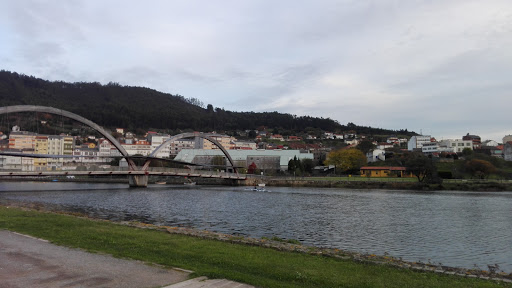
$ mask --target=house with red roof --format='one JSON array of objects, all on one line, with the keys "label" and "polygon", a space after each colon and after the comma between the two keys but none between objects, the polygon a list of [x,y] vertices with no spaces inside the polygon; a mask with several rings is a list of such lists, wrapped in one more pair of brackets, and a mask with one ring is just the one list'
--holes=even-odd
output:
[{"label": "house with red roof", "polygon": [[406,167],[373,167],[365,166],[367,167],[362,167],[360,168],[361,174],[361,176],[370,177],[397,177],[401,178],[408,177],[415,177],[412,173],[407,171]]}]

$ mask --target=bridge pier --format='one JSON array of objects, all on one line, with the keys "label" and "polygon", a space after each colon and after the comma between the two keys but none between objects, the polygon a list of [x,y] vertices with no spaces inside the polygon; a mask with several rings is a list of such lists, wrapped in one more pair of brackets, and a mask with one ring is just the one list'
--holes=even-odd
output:
[{"label": "bridge pier", "polygon": [[147,187],[148,183],[148,175],[128,175],[129,182],[129,186],[134,188],[139,187]]}]

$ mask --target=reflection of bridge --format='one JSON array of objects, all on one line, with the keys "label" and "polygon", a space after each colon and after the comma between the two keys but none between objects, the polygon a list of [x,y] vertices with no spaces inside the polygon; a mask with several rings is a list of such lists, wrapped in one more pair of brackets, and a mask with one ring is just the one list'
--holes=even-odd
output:
[{"label": "reflection of bridge", "polygon": [[[28,172],[0,172],[0,176],[46,176],[69,175],[128,175],[129,181],[131,187],[146,187],[148,183],[148,175],[175,176],[185,176],[242,180],[246,177],[239,176],[233,161],[226,149],[216,140],[212,137],[221,136],[216,134],[192,133],[185,133],[173,136],[158,147],[145,159],[145,163],[142,167],[138,167],[133,160],[134,157],[130,156],[118,141],[109,133],[100,126],[89,120],[73,113],[63,110],[51,107],[25,105],[0,107],[0,114],[23,112],[37,112],[58,115],[69,118],[86,125],[95,130],[108,140],[121,154],[128,162],[129,171],[62,171]],[[154,171],[149,167],[152,160],[157,159],[155,155],[173,141],[193,137],[197,137],[205,139],[209,141],[219,148],[225,155],[229,163],[226,167],[226,171],[235,172],[233,173],[217,173],[215,177],[211,172],[191,173],[189,169],[177,173],[175,169],[167,171]],[[32,157],[40,158],[44,155],[39,155],[33,154]],[[48,158],[55,158],[57,155],[47,155]],[[31,157],[31,154],[26,154],[22,157]],[[180,163],[183,164],[195,165],[191,163]],[[162,160],[169,160],[162,157]]]}]

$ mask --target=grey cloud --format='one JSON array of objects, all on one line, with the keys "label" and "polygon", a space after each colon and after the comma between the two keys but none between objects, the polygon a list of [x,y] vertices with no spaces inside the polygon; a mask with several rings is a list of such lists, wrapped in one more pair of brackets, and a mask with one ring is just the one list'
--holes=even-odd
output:
[{"label": "grey cloud", "polygon": [[[4,1],[0,14],[1,32],[8,40],[0,56],[5,67],[19,73],[32,74],[52,80],[118,82],[124,85],[144,86],[165,92],[198,98],[217,107],[241,111],[254,110],[276,110],[299,115],[308,114],[366,125],[414,130],[422,128],[449,133],[458,128],[498,127],[504,131],[510,128],[496,120],[496,115],[506,115],[510,102],[508,94],[512,86],[509,77],[512,71],[511,33],[512,5],[509,1],[492,0],[488,1],[380,1],[221,1],[213,3],[201,1],[153,1],[149,3],[137,1]],[[450,24],[458,24],[457,30]],[[477,9],[462,9],[471,6]]]}]

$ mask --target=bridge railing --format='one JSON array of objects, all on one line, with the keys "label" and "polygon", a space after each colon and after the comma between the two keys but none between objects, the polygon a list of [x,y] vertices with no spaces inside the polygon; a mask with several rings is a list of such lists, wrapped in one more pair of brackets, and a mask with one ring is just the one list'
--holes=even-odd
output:
[{"label": "bridge railing", "polygon": [[218,171],[209,170],[195,169],[184,169],[176,168],[154,167],[150,167],[146,170],[152,172],[172,172],[181,174],[198,175],[202,175],[203,177],[208,175],[215,176],[241,176],[241,175],[234,173]]},{"label": "bridge railing", "polygon": [[[52,170],[40,170],[4,169],[0,169],[0,173],[9,172],[13,172],[12,176],[19,175],[33,175],[37,176],[37,173],[41,173],[41,175],[57,174],[68,175],[85,175],[88,173],[103,175],[109,172],[126,172],[126,174],[133,172],[144,173],[144,171],[135,171],[131,170],[127,167],[120,167],[114,166],[107,168],[106,167],[102,168],[96,166],[87,168],[83,167],[76,169],[69,167],[64,167],[64,169]],[[201,177],[230,178],[234,177],[239,178],[244,178],[246,175],[227,172],[209,170],[195,169],[165,168],[167,167],[148,167],[146,171],[151,173],[149,174],[162,173],[162,175],[172,176],[171,174],[184,177]]]}]

